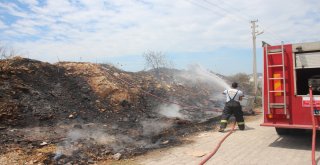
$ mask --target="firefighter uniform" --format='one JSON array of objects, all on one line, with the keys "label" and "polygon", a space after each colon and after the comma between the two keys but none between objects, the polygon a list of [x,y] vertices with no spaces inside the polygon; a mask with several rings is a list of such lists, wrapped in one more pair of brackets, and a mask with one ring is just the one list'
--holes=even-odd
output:
[{"label": "firefighter uniform", "polygon": [[245,126],[242,108],[239,101],[240,101],[241,97],[243,97],[244,96],[242,91],[232,88],[233,89],[226,90],[222,93],[226,94],[226,98],[227,96],[226,102],[221,119],[220,132],[223,132],[227,125],[228,120],[232,114],[233,115],[234,115],[236,119],[238,126],[240,130],[244,130]]}]

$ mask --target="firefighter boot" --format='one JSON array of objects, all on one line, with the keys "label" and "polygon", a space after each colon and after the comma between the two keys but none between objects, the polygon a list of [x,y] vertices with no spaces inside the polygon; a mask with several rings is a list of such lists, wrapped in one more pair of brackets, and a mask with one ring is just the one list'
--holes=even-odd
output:
[{"label": "firefighter boot", "polygon": [[245,129],[245,125],[243,121],[242,123],[238,123],[239,130],[244,130]]},{"label": "firefighter boot", "polygon": [[221,123],[220,127],[219,132],[224,132],[225,128],[226,128],[227,124],[226,122],[221,122]]},{"label": "firefighter boot", "polygon": [[224,132],[225,128],[221,128],[217,131],[221,132]]}]

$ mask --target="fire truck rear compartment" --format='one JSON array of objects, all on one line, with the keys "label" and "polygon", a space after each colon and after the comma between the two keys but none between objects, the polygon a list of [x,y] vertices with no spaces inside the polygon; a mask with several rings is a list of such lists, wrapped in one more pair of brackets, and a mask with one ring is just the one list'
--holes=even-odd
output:
[{"label": "fire truck rear compartment", "polygon": [[314,95],[320,95],[320,65],[319,68],[306,68],[296,69],[296,85],[297,95],[308,95],[309,93],[309,86],[308,82],[311,81],[312,83]]},{"label": "fire truck rear compartment", "polygon": [[[296,47],[299,48],[298,52],[294,53],[295,65],[296,86],[296,95],[308,95],[309,91],[308,92],[309,86],[308,82],[310,81],[312,83],[314,95],[320,95],[320,51],[316,50],[312,50],[310,49],[308,50],[306,46],[302,46],[300,47]],[[317,45],[318,49],[319,45]]]}]

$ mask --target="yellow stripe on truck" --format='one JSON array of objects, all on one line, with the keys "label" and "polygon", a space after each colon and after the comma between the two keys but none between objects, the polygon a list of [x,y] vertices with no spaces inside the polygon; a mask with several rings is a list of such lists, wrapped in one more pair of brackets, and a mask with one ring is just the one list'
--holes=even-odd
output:
[{"label": "yellow stripe on truck", "polygon": [[[282,84],[280,79],[276,80],[274,80],[274,90],[277,91],[281,91],[282,90],[281,86]],[[277,73],[278,74],[273,74],[273,78],[281,78],[281,74]],[[280,92],[275,92],[275,96],[280,96],[283,94]]]}]

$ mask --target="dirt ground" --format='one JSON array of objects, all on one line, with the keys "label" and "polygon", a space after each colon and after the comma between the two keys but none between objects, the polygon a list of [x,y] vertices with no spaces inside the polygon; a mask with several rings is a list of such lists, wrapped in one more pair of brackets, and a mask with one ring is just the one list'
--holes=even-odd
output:
[{"label": "dirt ground", "polygon": [[218,82],[203,79],[203,77],[213,77],[212,73],[205,72],[200,75],[196,72],[173,70],[165,70],[161,71],[160,77],[154,77],[152,71],[146,71],[134,73],[120,70],[110,65],[101,64],[62,62],[51,64],[39,61],[17,57],[13,59],[0,60],[0,160],[1,164],[92,164],[105,160],[116,160],[130,158],[154,149],[182,144],[181,138],[193,133],[212,129],[219,117],[223,103],[219,98],[214,97],[217,93],[221,95],[221,87],[213,84]]}]

